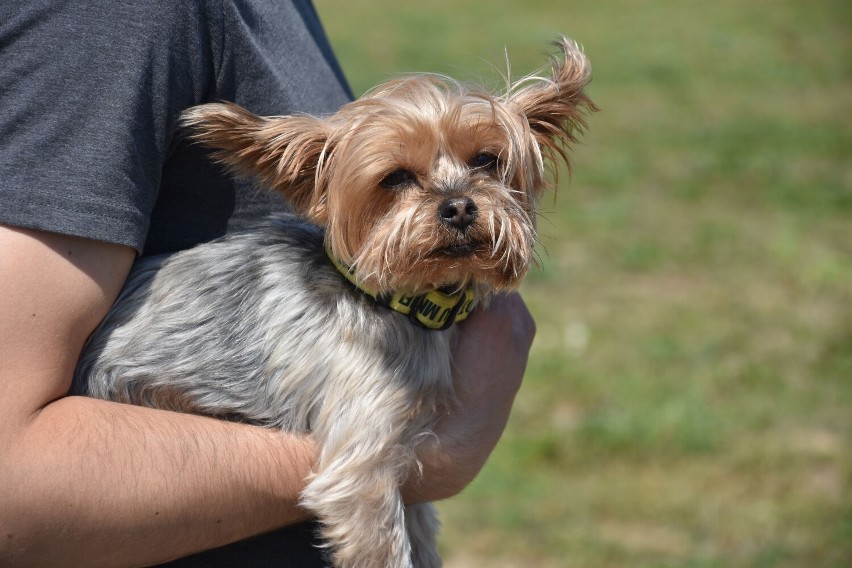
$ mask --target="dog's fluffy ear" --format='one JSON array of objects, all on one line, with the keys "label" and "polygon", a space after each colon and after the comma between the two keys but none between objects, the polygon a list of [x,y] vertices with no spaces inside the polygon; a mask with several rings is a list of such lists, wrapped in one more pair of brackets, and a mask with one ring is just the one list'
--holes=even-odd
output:
[{"label": "dog's fluffy ear", "polygon": [[554,43],[561,49],[561,55],[552,57],[552,78],[530,77],[520,80],[512,87],[507,95],[508,102],[515,105],[526,118],[534,138],[546,155],[550,156],[559,155],[569,165],[565,147],[576,141],[577,135],[583,132],[587,125],[585,118],[587,113],[598,110],[584,90],[591,77],[591,65],[580,47],[573,40],[563,37]]},{"label": "dog's fluffy ear", "polygon": [[181,116],[181,125],[191,140],[200,142],[214,150],[212,156],[218,161],[239,172],[256,176],[267,186],[283,194],[290,202],[297,213],[307,216],[320,223],[324,223],[327,215],[325,193],[318,172],[326,155],[328,138],[324,121],[313,117],[301,115],[275,117],[259,117],[235,104],[223,102],[200,105],[186,110]]}]

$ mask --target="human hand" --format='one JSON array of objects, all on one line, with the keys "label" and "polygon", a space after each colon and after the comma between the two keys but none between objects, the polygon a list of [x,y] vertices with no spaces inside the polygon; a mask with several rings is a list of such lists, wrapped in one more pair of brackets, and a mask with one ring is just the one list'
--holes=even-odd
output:
[{"label": "human hand", "polygon": [[466,321],[459,324],[459,338],[453,352],[454,383],[457,401],[439,421],[435,429],[437,442],[420,448],[418,453],[423,469],[421,476],[413,476],[402,490],[407,502],[438,500],[455,495],[471,482],[484,465],[500,438],[508,420],[515,396],[520,388],[535,330],[535,324],[519,294],[513,293],[494,297],[487,309],[475,311]]}]

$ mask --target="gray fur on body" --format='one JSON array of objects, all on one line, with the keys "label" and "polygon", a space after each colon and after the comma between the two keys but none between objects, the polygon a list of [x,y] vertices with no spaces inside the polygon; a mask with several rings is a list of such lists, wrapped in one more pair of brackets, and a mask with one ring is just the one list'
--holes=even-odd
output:
[{"label": "gray fur on body", "polygon": [[136,264],[114,307],[87,343],[75,375],[73,393],[121,402],[218,417],[297,432],[311,432],[320,448],[316,468],[303,494],[303,504],[320,518],[338,566],[384,567],[441,565],[433,543],[438,524],[431,505],[403,506],[398,487],[416,466],[414,447],[429,435],[436,419],[452,400],[450,347],[454,330],[435,332],[414,326],[403,316],[380,306],[350,285],[325,257],[322,229],[290,215],[272,217],[260,227],[168,256],[143,259]]}]

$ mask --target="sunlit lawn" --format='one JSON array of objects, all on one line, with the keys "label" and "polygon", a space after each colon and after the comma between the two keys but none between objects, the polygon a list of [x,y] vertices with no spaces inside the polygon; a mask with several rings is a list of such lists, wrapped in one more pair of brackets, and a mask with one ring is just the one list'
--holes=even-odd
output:
[{"label": "sunlit lawn", "polygon": [[316,0],[327,30],[356,93],[400,72],[435,71],[499,85],[507,50],[516,76],[543,65],[548,42],[564,32],[584,44],[596,76],[589,92],[603,110],[591,118],[589,135],[575,153],[573,179],[563,174],[557,199],[546,198],[541,222],[543,266],[525,283],[524,294],[537,319],[539,332],[526,381],[504,440],[480,478],[459,497],[442,504],[444,555],[450,567],[558,567],[674,566],[852,567],[852,4],[842,1],[721,0],[715,1],[448,1],[417,2]]}]

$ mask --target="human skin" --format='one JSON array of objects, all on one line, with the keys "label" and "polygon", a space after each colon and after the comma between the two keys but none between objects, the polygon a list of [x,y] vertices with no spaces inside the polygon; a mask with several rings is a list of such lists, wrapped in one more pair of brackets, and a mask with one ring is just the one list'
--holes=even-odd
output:
[{"label": "human skin", "polygon": [[[0,226],[0,481],[0,566],[75,565],[98,566],[141,566],[167,561],[306,519],[309,513],[298,506],[298,497],[317,454],[311,437],[207,418],[66,395],[81,347],[115,300],[136,255],[130,248],[50,233]],[[414,472],[402,490],[407,502],[434,501],[458,494],[479,472],[502,434],[524,371],[535,327],[519,295],[500,296],[465,322],[453,359],[458,405],[439,422],[436,431],[438,442],[421,449],[422,475]]]}]

